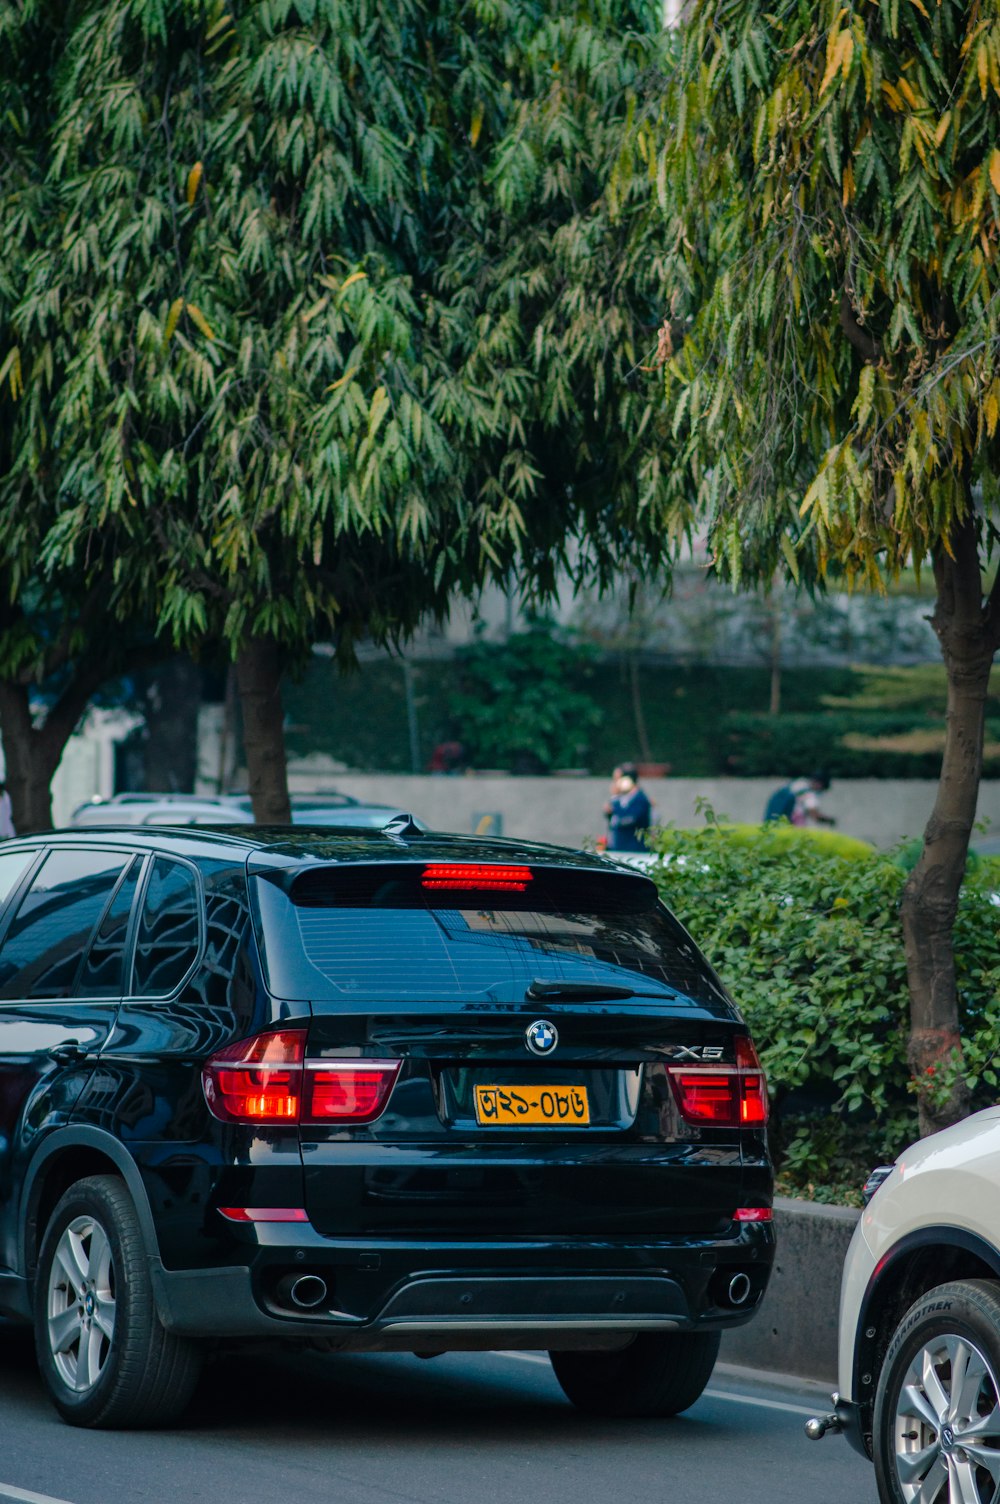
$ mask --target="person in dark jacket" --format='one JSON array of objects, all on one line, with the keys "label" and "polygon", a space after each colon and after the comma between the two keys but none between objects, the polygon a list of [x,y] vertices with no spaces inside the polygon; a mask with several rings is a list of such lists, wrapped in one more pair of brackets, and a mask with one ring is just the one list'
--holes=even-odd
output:
[{"label": "person in dark jacket", "polygon": [[640,852],[645,850],[644,836],[651,824],[652,805],[644,791],[639,786],[639,774],[635,764],[627,763],[616,769],[612,781],[612,795],[603,810],[608,820],[608,851]]},{"label": "person in dark jacket", "polygon": [[785,819],[798,826],[807,826],[820,824],[835,825],[835,819],[822,811],[819,806],[819,797],[830,787],[830,776],[824,772],[817,772],[784,785],[772,794],[765,809],[764,824]]}]

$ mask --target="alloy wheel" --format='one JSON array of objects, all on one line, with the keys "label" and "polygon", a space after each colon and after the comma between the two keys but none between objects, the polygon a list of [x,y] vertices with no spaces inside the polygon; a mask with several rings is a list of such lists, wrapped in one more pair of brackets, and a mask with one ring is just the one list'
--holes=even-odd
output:
[{"label": "alloy wheel", "polygon": [[895,1408],[893,1434],[896,1473],[903,1498],[907,1504],[1000,1504],[1000,1386],[990,1363],[969,1339],[946,1333],[925,1343],[915,1354],[903,1378]]},{"label": "alloy wheel", "polygon": [[59,1237],[50,1268],[46,1305],[48,1342],[57,1373],[69,1389],[81,1394],[91,1390],[100,1378],[110,1354],[114,1334],[116,1312],[114,1264],[110,1242],[104,1228],[93,1216],[74,1217]]}]

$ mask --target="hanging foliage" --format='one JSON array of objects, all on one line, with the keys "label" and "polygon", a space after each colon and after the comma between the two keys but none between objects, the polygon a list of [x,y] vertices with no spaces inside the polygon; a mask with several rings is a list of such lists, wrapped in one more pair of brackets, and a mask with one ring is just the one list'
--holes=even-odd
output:
[{"label": "hanging foliage", "polygon": [[[671,481],[673,510],[695,506],[710,536],[716,570],[736,583],[770,582],[777,571],[813,587],[832,577],[877,591],[904,567],[932,563],[938,592],[934,620],[948,675],[948,728],[940,789],[921,858],[902,899],[912,1003],[910,1061],[918,1084],[959,1047],[951,934],[982,765],[983,709],[990,668],[1000,637],[1000,587],[987,588],[983,574],[995,541],[1000,463],[1000,147],[1000,11],[995,0],[868,0],[864,3],[790,1],[773,10],[758,0],[696,0],[678,40],[672,81],[637,118],[620,171],[626,176],[644,163],[669,265],[667,287],[684,343],[669,338],[664,356],[665,412],[678,445]],[[959,1085],[947,1108],[922,1097],[924,1128],[961,1113],[966,1099]]]}]

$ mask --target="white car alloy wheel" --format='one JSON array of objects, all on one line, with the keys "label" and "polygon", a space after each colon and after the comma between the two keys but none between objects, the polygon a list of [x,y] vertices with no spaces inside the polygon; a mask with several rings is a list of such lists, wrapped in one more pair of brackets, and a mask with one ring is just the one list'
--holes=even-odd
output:
[{"label": "white car alloy wheel", "polygon": [[994,1280],[964,1280],[932,1287],[904,1313],[890,1342],[878,1381],[873,1424],[873,1458],[882,1504],[1000,1504],[1000,1285]]},{"label": "white car alloy wheel", "polygon": [[105,1369],[114,1339],[116,1310],[114,1262],[109,1237],[99,1222],[92,1216],[77,1216],[65,1228],[56,1247],[49,1274],[47,1297],[47,1336],[54,1366],[66,1387],[81,1395],[92,1389]]},{"label": "white car alloy wheel", "polygon": [[1000,1390],[996,1376],[987,1358],[968,1338],[945,1333],[925,1343],[912,1357],[896,1400],[894,1433],[895,1467],[904,1500],[928,1504],[938,1500],[951,1504],[993,1504],[1000,1493]]}]

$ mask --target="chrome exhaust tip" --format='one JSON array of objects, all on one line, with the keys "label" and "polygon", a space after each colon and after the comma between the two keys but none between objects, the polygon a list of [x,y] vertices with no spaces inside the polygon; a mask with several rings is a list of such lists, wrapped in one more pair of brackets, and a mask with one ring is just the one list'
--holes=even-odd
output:
[{"label": "chrome exhaust tip", "polygon": [[752,1287],[749,1276],[743,1271],[733,1276],[729,1283],[727,1290],[727,1298],[731,1305],[738,1307],[746,1303],[750,1296]]},{"label": "chrome exhaust tip", "polygon": [[327,1297],[327,1286],[325,1281],[317,1275],[308,1274],[295,1279],[291,1287],[290,1296],[293,1303],[300,1309],[313,1309],[320,1305]]},{"label": "chrome exhaust tip", "polygon": [[319,1306],[326,1300],[328,1291],[326,1282],[320,1276],[313,1274],[290,1274],[283,1277],[277,1287],[277,1298],[283,1304],[290,1304],[300,1310],[312,1310]]}]

